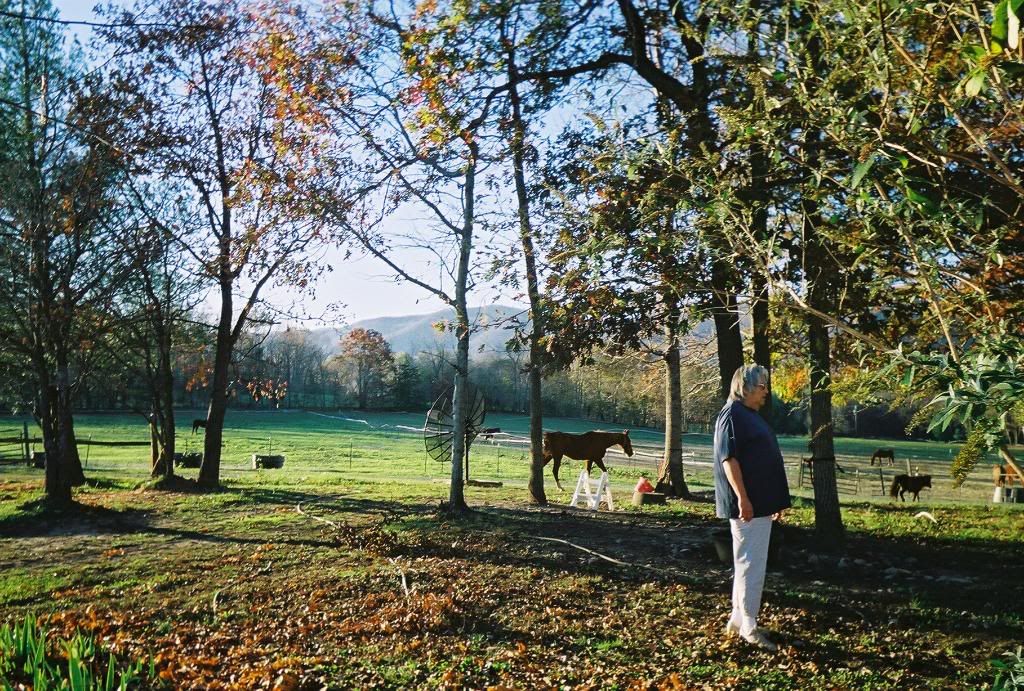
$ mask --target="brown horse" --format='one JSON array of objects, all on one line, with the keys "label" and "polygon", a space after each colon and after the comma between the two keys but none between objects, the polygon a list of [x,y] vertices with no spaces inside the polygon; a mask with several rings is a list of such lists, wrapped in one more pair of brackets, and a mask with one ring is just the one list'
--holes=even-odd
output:
[{"label": "brown horse", "polygon": [[872,467],[877,459],[880,467],[883,459],[888,459],[890,467],[894,465],[894,449],[890,448],[878,448],[872,456],[870,464]]},{"label": "brown horse", "polygon": [[900,500],[905,502],[904,493],[907,492],[913,493],[914,501],[918,501],[920,491],[926,487],[931,488],[931,475],[911,476],[905,474],[901,474],[894,477],[890,490],[890,495],[893,499],[899,496]]},{"label": "brown horse", "polygon": [[560,432],[545,432],[543,436],[543,450],[544,464],[553,459],[553,475],[558,489],[563,489],[559,481],[558,472],[563,456],[586,462],[586,470],[589,474],[595,462],[602,471],[608,472],[602,460],[608,448],[615,445],[620,445],[628,457],[633,455],[632,445],[627,430],[620,433],[595,431],[590,431],[579,435]]},{"label": "brown horse", "polygon": [[1011,486],[1015,482],[1024,486],[1024,481],[1011,466],[995,465],[992,470],[995,485],[1000,487],[1007,486]]}]

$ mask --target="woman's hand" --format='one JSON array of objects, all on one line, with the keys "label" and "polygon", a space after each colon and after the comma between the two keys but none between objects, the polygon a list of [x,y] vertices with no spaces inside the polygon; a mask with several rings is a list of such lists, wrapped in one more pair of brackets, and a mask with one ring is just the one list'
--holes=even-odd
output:
[{"label": "woman's hand", "polygon": [[749,521],[753,518],[754,513],[752,504],[746,496],[739,497],[738,506],[739,512],[739,516],[742,521]]}]

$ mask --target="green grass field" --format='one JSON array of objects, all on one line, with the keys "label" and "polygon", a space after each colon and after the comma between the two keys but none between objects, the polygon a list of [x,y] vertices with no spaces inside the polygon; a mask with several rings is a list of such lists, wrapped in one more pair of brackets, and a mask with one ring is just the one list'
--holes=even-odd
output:
[{"label": "green grass field", "polygon": [[[264,474],[267,478],[305,476],[314,482],[329,482],[331,478],[444,482],[451,466],[428,459],[420,431],[424,416],[417,413],[372,413],[349,411],[327,414],[296,411],[253,412],[232,410],[227,417],[222,464],[223,478]],[[980,467],[961,490],[952,490],[948,469],[958,445],[932,442],[837,438],[836,459],[850,474],[842,485],[845,498],[859,500],[886,499],[881,490],[894,474],[906,472],[908,463],[914,472],[931,474],[935,482],[931,494],[935,499],[975,502],[991,502],[992,493],[989,469]],[[88,469],[142,481],[148,474],[148,449],[144,447],[107,447],[84,444],[91,439],[102,441],[144,441],[149,437],[145,420],[139,415],[81,415],[75,418],[81,456]],[[513,487],[524,487],[529,473],[525,442],[528,435],[528,417],[491,413],[485,423],[520,441],[501,435],[492,442],[480,440],[471,448],[470,477],[478,479],[500,480]],[[661,452],[663,433],[652,429],[630,430],[637,454],[630,460],[613,448],[608,456],[613,484],[618,493],[629,492],[641,472],[654,473]],[[711,436],[687,433],[684,438],[688,481],[697,489],[710,487]],[[799,458],[808,456],[806,437],[782,437],[779,441],[787,460],[791,485],[797,495],[808,494],[808,487],[799,488]],[[178,411],[178,452],[202,451],[202,434],[191,435],[191,419],[204,415],[202,411]],[[596,422],[579,419],[554,418],[546,420],[546,428],[570,432],[579,432],[602,427]],[[251,454],[273,453],[287,456],[285,470],[252,471]],[[895,448],[896,466],[883,468],[883,478],[879,482],[877,466],[869,467],[870,454],[878,447]],[[561,472],[562,483],[571,491],[582,464],[566,461]],[[15,431],[21,427],[22,419],[0,418],[0,430]],[[859,494],[853,495],[852,476],[858,470],[862,475]],[[183,470],[185,477],[195,477],[195,470]],[[32,477],[28,470],[18,477]],[[438,498],[446,492],[439,487]]]},{"label": "green grass field", "polygon": [[[761,622],[783,645],[776,655],[761,653],[720,633],[728,611],[731,567],[717,561],[710,539],[720,529],[699,464],[710,443],[707,437],[687,436],[696,500],[639,509],[628,502],[631,485],[656,460],[612,458],[616,512],[565,508],[568,496],[547,482],[550,507],[533,507],[526,502],[527,465],[522,446],[474,446],[471,476],[504,481],[501,488],[467,487],[471,516],[455,521],[435,511],[447,494],[447,465],[426,459],[418,429],[421,416],[231,412],[228,419],[222,491],[202,492],[183,484],[175,490],[147,489],[148,455],[145,447],[89,447],[88,484],[76,491],[74,509],[56,514],[40,502],[42,471],[0,465],[0,625],[36,614],[51,632],[53,659],[61,659],[57,639],[84,630],[121,659],[152,660],[167,689],[540,688],[678,689],[986,688],[996,676],[990,662],[1024,642],[1023,583],[1013,575],[1024,570],[1024,506],[923,496],[921,505],[842,495],[846,544],[822,544],[814,537],[814,509],[802,491],[785,520],[783,558],[769,573]],[[79,436],[104,441],[145,440],[142,418],[85,414],[78,419]],[[950,447],[933,444],[883,444],[936,464],[949,463]],[[866,463],[874,441],[839,440],[841,463]],[[287,455],[285,469],[253,471],[248,457],[271,451]],[[525,418],[492,414],[486,423],[525,436]],[[187,412],[181,415],[181,451],[198,449]],[[551,420],[551,427],[579,432],[595,425],[580,420]],[[634,430],[638,452],[660,440],[654,431]],[[806,440],[784,439],[787,454],[798,455]],[[562,483],[570,490],[580,464],[564,470]]]}]

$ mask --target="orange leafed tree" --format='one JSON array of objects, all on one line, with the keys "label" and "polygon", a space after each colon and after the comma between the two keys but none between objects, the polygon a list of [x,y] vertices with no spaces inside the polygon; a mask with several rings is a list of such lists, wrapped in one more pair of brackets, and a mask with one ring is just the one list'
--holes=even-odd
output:
[{"label": "orange leafed tree", "polygon": [[391,347],[382,334],[374,330],[356,328],[346,334],[341,340],[341,351],[336,361],[347,374],[356,394],[358,408],[362,410],[366,409],[371,399],[381,397],[384,392],[384,386],[394,369],[394,358]]},{"label": "orange leafed tree", "polygon": [[138,3],[132,11],[111,11],[112,26],[103,33],[117,56],[114,69],[125,89],[132,89],[147,106],[135,114],[136,145],[146,152],[142,159],[149,172],[190,188],[195,224],[183,246],[218,301],[201,484],[217,485],[233,352],[247,325],[270,318],[261,315],[267,285],[287,283],[307,290],[325,265],[311,259],[317,249],[336,238],[325,218],[310,208],[308,189],[329,187],[340,198],[350,180],[340,161],[352,141],[338,136],[322,109],[344,110],[351,97],[342,84],[361,45],[352,32],[344,33],[345,15],[331,16],[332,30],[327,31],[324,16],[300,3],[220,1],[164,0],[154,3]]}]

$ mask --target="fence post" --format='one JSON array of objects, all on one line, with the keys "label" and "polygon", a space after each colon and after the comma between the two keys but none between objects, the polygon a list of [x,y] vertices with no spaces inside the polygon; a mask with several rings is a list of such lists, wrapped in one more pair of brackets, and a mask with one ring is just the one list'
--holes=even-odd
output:
[{"label": "fence post", "polygon": [[856,485],[855,494],[859,496],[861,481],[861,474],[859,468],[855,470],[855,475]]},{"label": "fence post", "polygon": [[905,458],[906,462],[907,475],[910,476],[912,475],[911,462],[911,461],[910,457]]},{"label": "fence post", "polygon": [[799,464],[798,477],[798,488],[802,489],[803,485],[804,467],[804,463],[802,459]]},{"label": "fence post", "polygon": [[886,492],[885,483],[883,473],[881,466],[880,465],[878,469],[882,496],[884,496]]},{"label": "fence post", "polygon": [[32,460],[31,457],[30,442],[27,421],[23,421],[23,453],[25,465],[31,464]]}]

